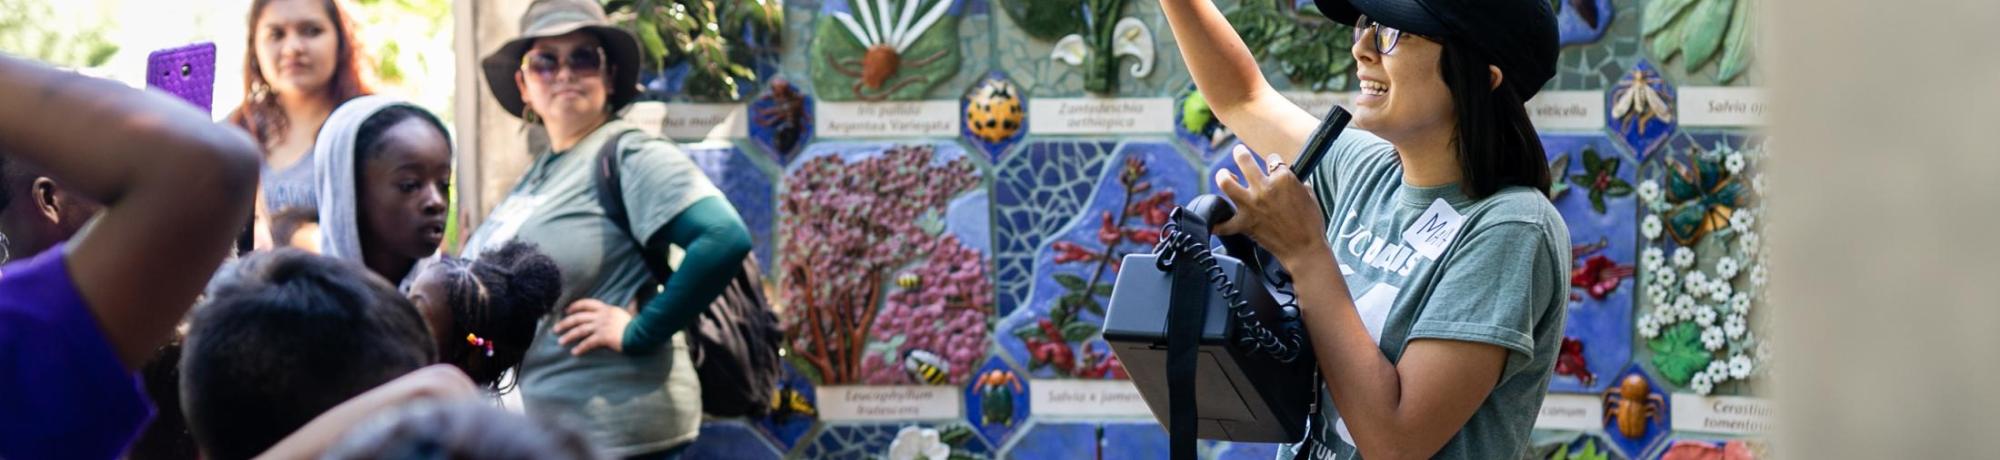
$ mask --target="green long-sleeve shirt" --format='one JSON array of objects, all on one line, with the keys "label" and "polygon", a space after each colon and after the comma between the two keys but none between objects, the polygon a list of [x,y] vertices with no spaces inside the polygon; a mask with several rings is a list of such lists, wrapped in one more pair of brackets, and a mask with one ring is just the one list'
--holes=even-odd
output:
[{"label": "green long-sleeve shirt", "polygon": [[[579,419],[585,432],[610,455],[620,457],[661,451],[690,441],[697,435],[701,414],[701,389],[684,342],[672,337],[692,321],[713,298],[721,285],[707,280],[731,276],[738,268],[733,259],[748,250],[741,224],[720,193],[691,159],[670,141],[633,134],[620,141],[615,136],[634,127],[615,119],[564,152],[540,152],[517,184],[472,235],[465,254],[475,254],[517,238],[537,245],[562,271],[563,289],[554,312],[542,320],[522,362],[519,380],[523,402],[529,414]],[[579,299],[595,299],[611,305],[626,306],[650,279],[645,257],[665,257],[664,244],[640,245],[627,234],[678,244],[688,250],[682,266],[653,305],[646,306],[626,328],[623,354],[604,349],[576,355],[550,329],[565,316],[564,309]],[[618,142],[621,191],[631,225],[621,230],[607,218],[598,200],[594,165],[606,142]]]},{"label": "green long-sleeve shirt", "polygon": [[647,241],[646,250],[649,257],[667,257],[667,244],[686,248],[681,264],[665,284],[660,294],[652,298],[629,323],[622,338],[625,353],[642,355],[657,351],[674,333],[684,330],[722,293],[729,283],[741,270],[741,261],[752,250],[749,234],[736,211],[721,197],[709,197],[697,202],[681,213]]}]

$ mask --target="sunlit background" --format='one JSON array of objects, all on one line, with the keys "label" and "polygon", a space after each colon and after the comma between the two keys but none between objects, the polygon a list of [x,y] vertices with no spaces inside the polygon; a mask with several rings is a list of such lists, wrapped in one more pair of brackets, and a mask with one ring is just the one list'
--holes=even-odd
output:
[{"label": "sunlit background", "polygon": [[[219,120],[235,108],[243,98],[243,70],[250,0],[0,0],[0,48],[0,52],[36,59],[85,74],[117,80],[136,87],[144,87],[148,54],[156,50],[214,41],[217,51],[213,116]],[[357,38],[375,65],[378,92],[413,100],[439,115],[449,127],[453,118],[454,58],[450,0],[343,0],[357,25]]]}]

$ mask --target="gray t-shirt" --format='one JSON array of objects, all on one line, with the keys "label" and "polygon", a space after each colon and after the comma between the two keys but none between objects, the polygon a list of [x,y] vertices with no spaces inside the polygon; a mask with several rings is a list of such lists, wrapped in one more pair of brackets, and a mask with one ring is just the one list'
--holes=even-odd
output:
[{"label": "gray t-shirt", "polygon": [[302,215],[315,217],[319,202],[317,177],[314,165],[315,157],[312,151],[309,149],[295,164],[279,169],[265,168],[260,181],[265,203],[264,215],[270,216],[289,209],[299,209]]},{"label": "gray t-shirt", "polygon": [[[1441,339],[1497,345],[1509,351],[1501,377],[1467,423],[1432,457],[1443,459],[1513,459],[1525,449],[1558,353],[1568,291],[1565,284],[1570,259],[1567,228],[1558,212],[1538,190],[1512,186],[1484,199],[1472,200],[1456,185],[1417,187],[1403,183],[1401,161],[1390,144],[1371,134],[1351,129],[1337,141],[1310,180],[1329,222],[1327,235],[1356,307],[1370,335],[1391,364],[1399,361],[1410,340]],[[1322,397],[1322,416],[1312,421],[1310,434],[1316,441],[1312,459],[1344,459],[1361,458],[1330,397]],[[1279,458],[1292,458],[1297,446],[1286,446]]]},{"label": "gray t-shirt", "polygon": [[[577,419],[598,445],[619,457],[660,451],[695,439],[701,415],[700,386],[683,339],[678,334],[665,351],[633,357],[606,349],[574,357],[551,331],[570,302],[591,297],[613,305],[627,305],[640,287],[649,283],[641,249],[607,219],[597,201],[593,168],[603,144],[632,125],[614,120],[592,133],[567,152],[540,153],[518,183],[471,238],[466,252],[469,256],[516,238],[536,244],[559,265],[563,280],[563,293],[551,314],[544,318],[522,364],[519,387],[526,410],[533,414]],[[650,236],[699,199],[722,195],[685,153],[666,140],[633,134],[620,146],[622,187],[634,235]]]}]

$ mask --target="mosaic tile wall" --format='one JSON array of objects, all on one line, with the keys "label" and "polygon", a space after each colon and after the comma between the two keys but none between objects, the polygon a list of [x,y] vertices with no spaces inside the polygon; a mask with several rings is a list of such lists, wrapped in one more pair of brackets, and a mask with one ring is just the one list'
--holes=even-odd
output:
[{"label": "mosaic tile wall", "polygon": [[[741,104],[745,134],[685,142],[688,152],[719,185],[749,225],[787,329],[787,377],[769,416],[706,422],[689,458],[1022,458],[1165,458],[1167,434],[1144,413],[1097,417],[1032,405],[1038,386],[1127,378],[1098,333],[1119,256],[1150,249],[1166,209],[1211,190],[1210,173],[1234,166],[1223,154],[1235,141],[1199,100],[1157,2],[1122,0],[795,0],[782,4],[780,37],[722,38],[751,52],[728,54],[753,73],[732,96],[685,92],[691,60],[646,74],[650,98],[667,102],[669,114],[686,104]],[[1757,83],[1750,0],[1556,0],[1564,46],[1559,72],[1536,102],[1585,101],[1582,119],[1537,119],[1556,181],[1552,200],[1571,226],[1574,255],[1568,323],[1551,396],[1585,408],[1581,417],[1545,410],[1530,459],[1740,459],[1768,455],[1756,431],[1672,420],[1684,401],[1759,401],[1756,385],[1773,362],[1760,334],[1766,268],[1759,236],[1766,140],[1756,134],[1756,121],[1697,113]],[[1335,51],[1349,46],[1348,28],[1318,18],[1305,1],[1219,0],[1262,57],[1268,79],[1289,97],[1335,96],[1353,89],[1347,52],[1330,61],[1270,36],[1333,37]],[[1031,118],[1036,104],[1079,101],[1152,102],[1136,124],[1160,129],[1046,132]],[[854,121],[845,108],[856,103],[949,105],[950,129],[856,136],[825,129],[830,121]],[[839,416],[831,395],[869,387],[951,387],[951,397],[913,418]],[[1272,459],[1276,444],[1203,442],[1203,458]],[[754,0],[723,0],[771,10],[779,4]],[[1310,70],[1337,70],[1321,80]]]}]

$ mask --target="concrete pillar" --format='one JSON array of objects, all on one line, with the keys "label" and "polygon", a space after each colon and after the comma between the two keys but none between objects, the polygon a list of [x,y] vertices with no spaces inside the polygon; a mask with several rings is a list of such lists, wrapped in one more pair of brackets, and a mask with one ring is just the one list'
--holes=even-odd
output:
[{"label": "concrete pillar", "polygon": [[1780,332],[1775,395],[1781,403],[1780,455],[1799,459],[2000,458],[2000,444],[1989,438],[2000,423],[2000,265],[2000,152],[1994,144],[2000,113],[2000,51],[1990,30],[2000,22],[2000,2],[1955,0],[1772,0],[1763,5],[1768,34],[1759,59],[1771,72],[1774,200],[1770,245],[1776,258],[1773,305]]}]

